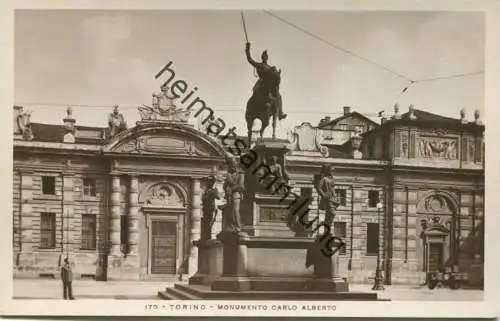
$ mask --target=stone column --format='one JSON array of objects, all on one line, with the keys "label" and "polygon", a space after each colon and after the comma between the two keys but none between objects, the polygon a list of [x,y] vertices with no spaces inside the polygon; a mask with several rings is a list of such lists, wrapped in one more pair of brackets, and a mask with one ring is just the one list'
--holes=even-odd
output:
[{"label": "stone column", "polygon": [[190,227],[189,247],[185,251],[190,251],[189,264],[189,276],[196,272],[197,267],[198,255],[197,251],[193,247],[193,241],[200,239],[201,219],[201,185],[199,179],[192,179],[191,200]]},{"label": "stone column", "polygon": [[110,226],[110,243],[111,241],[110,255],[119,256],[121,252],[120,250],[121,240],[120,230],[121,226],[120,213],[120,176],[113,173],[112,177],[110,199]]},{"label": "stone column", "polygon": [[138,255],[139,228],[139,224],[138,211],[139,207],[138,202],[138,175],[131,175],[130,178],[129,201],[128,224],[128,239],[129,255]]}]

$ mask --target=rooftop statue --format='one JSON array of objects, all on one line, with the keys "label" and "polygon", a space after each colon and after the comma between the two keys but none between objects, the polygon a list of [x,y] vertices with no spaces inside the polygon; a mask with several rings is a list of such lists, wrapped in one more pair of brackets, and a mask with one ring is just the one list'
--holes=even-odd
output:
[{"label": "rooftop statue", "polygon": [[124,130],[127,129],[127,125],[122,114],[119,111],[119,107],[118,105],[114,105],[113,110],[113,112],[108,115],[108,124],[111,138],[113,136],[114,136]]},{"label": "rooftop statue", "polygon": [[179,108],[175,105],[173,98],[169,97],[168,92],[169,87],[165,86],[161,86],[161,93],[152,93],[152,106],[141,105],[138,108],[142,121],[174,121],[187,122],[191,111]]},{"label": "rooftop statue", "polygon": [[21,134],[24,139],[29,140],[33,139],[33,134],[30,127],[31,121],[30,122],[32,112],[30,111],[25,111],[23,107],[21,106],[15,106],[17,113],[15,116],[14,126],[16,135],[17,134]]}]

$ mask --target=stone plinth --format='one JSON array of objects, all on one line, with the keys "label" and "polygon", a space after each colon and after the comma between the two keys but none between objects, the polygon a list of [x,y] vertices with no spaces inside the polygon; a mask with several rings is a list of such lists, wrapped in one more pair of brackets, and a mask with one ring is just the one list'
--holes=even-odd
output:
[{"label": "stone plinth", "polygon": [[[259,142],[248,154],[255,158],[250,167],[246,169],[245,182],[245,199],[243,200],[242,213],[243,230],[250,235],[255,236],[264,236],[291,237],[294,233],[289,230],[288,223],[289,211],[288,207],[291,200],[287,198],[288,182],[286,179],[285,155],[289,150],[284,142]],[[278,177],[273,168],[273,158],[276,158],[277,162],[281,168],[283,177]]]},{"label": "stone plinth", "polygon": [[247,300],[354,300],[373,301],[377,300],[377,292],[356,293],[348,291],[348,285],[346,281],[336,276],[335,270],[338,266],[338,256],[317,258],[314,266],[306,266],[307,251],[313,248],[313,239],[296,237],[260,237],[227,233],[220,233],[217,240],[199,241],[195,243],[199,251],[199,270],[189,281],[189,285],[179,284],[158,293],[161,298],[174,300],[183,299],[189,299],[193,300],[204,299]]},{"label": "stone plinth", "polygon": [[223,232],[218,235],[219,240],[212,240],[195,243],[199,251],[199,271],[189,280],[189,284],[198,284],[210,286],[210,290],[219,291],[310,291],[315,290],[343,292],[348,291],[348,284],[342,279],[335,276],[334,270],[337,266],[338,256],[320,258],[321,263],[313,266],[306,267],[306,259],[308,250],[313,247],[313,240],[309,238],[291,237],[287,238],[246,236]]}]

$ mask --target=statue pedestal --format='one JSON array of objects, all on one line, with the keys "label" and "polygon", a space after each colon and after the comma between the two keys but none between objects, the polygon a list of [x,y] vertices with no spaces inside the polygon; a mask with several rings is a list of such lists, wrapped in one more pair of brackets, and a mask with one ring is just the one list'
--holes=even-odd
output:
[{"label": "statue pedestal", "polygon": [[158,294],[165,299],[223,299],[232,300],[236,299],[303,300],[377,300],[377,293],[372,292],[362,293],[349,292],[347,282],[335,275],[338,268],[338,257],[316,257],[315,265],[306,267],[307,251],[313,248],[313,239],[304,237],[263,237],[243,235],[222,232],[218,236],[218,240],[198,241],[194,243],[198,248],[200,260],[198,272],[190,278],[188,284],[176,284],[174,288],[170,288]]},{"label": "statue pedestal", "polygon": [[[223,299],[232,300],[236,299],[279,300],[377,300],[377,292],[359,293],[350,292],[346,281],[338,276],[338,255],[328,257],[321,253],[320,248],[311,237],[297,237],[290,229],[288,219],[290,214],[289,205],[294,197],[289,197],[286,202],[283,194],[263,189],[262,178],[265,173],[272,174],[269,170],[269,159],[274,156],[278,157],[278,161],[284,170],[284,156],[288,149],[282,142],[261,142],[252,150],[257,156],[251,168],[246,171],[245,182],[245,197],[241,205],[241,217],[243,233],[224,231],[217,235],[217,240],[202,240],[193,243],[198,247],[199,260],[197,273],[189,279],[189,285],[177,284],[158,295],[165,299]],[[272,182],[273,176],[267,179]],[[262,169],[264,174],[258,172]]]},{"label": "statue pedestal", "polygon": [[285,168],[284,159],[288,149],[286,143],[279,141],[271,141],[269,142],[260,142],[251,150],[257,157],[251,168],[248,169],[245,176],[245,186],[246,192],[241,214],[243,226],[243,230],[250,235],[255,236],[293,237],[295,235],[288,226],[289,208],[290,198],[285,200],[286,189],[290,188],[286,179],[276,177],[271,170],[272,158],[277,158],[277,162],[285,174]]}]

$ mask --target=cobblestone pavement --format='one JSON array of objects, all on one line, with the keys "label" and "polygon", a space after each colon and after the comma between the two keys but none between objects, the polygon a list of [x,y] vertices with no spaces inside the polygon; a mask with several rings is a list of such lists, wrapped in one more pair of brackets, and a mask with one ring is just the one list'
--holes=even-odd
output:
[{"label": "cobblestone pavement", "polygon": [[[130,299],[139,300],[158,300],[157,292],[173,285],[174,279],[167,281],[115,281],[101,282],[90,280],[75,280],[73,283],[73,291],[76,299],[112,299],[125,300]],[[479,301],[483,299],[483,291],[475,290],[452,290],[445,288],[430,290],[424,286],[423,288],[412,286],[386,286],[384,291],[379,291],[379,297],[382,299],[388,299],[396,301]],[[13,283],[13,295],[15,299],[62,299],[62,286],[60,280],[26,279],[16,279]],[[361,292],[371,292],[371,285],[366,285],[350,284],[350,291]]]}]

